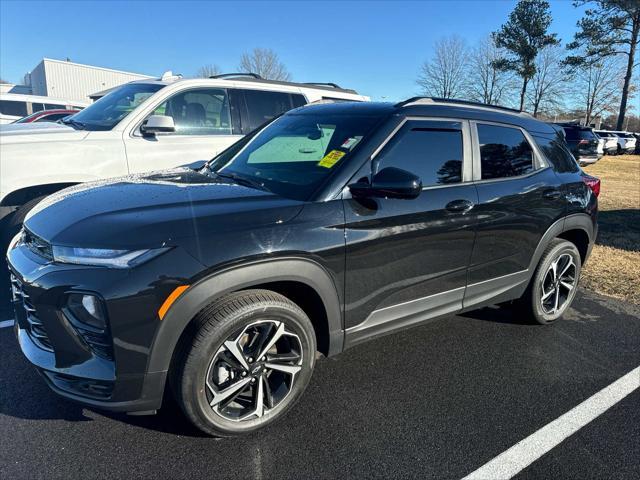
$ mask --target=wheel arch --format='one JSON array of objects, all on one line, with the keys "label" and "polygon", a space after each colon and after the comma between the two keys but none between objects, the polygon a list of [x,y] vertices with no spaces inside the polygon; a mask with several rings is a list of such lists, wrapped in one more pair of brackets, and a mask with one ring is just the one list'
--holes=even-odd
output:
[{"label": "wheel arch", "polygon": [[35,185],[15,190],[5,196],[0,203],[0,206],[16,206],[23,205],[33,199],[38,197],[52,194],[63,189],[78,184],[76,183],[53,183],[51,184],[47,184]]},{"label": "wheel arch", "polygon": [[528,269],[532,277],[543,253],[550,242],[555,238],[562,238],[574,243],[580,252],[582,263],[586,261],[589,255],[595,239],[597,228],[591,216],[585,213],[579,213],[564,217],[553,223],[547,230],[539,242],[532,258]]},{"label": "wheel arch", "polygon": [[172,358],[179,341],[196,314],[213,301],[228,293],[253,288],[265,288],[281,293],[300,305],[305,310],[319,307],[318,300],[324,309],[324,315],[310,315],[317,336],[324,344],[326,356],[342,352],[344,339],[340,301],[335,285],[329,273],[318,263],[307,258],[288,257],[276,259],[263,260],[229,268],[212,274],[191,285],[173,304],[161,321],[150,350],[147,373],[166,371],[170,368]]}]

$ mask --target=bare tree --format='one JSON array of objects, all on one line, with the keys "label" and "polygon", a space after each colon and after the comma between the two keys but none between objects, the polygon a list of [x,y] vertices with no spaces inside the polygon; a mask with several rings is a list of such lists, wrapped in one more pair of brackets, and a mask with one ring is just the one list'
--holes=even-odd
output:
[{"label": "bare tree", "polygon": [[482,40],[472,51],[470,55],[469,76],[469,88],[468,95],[471,100],[477,101],[483,103],[497,105],[503,103],[515,88],[515,79],[512,72],[502,70],[496,67],[496,62],[506,54],[496,46],[492,37],[488,36]]},{"label": "bare tree", "polygon": [[621,61],[620,57],[604,57],[600,61],[586,64],[572,71],[575,79],[576,103],[580,110],[584,112],[585,124],[589,125],[595,117],[602,117],[605,113],[612,114],[616,112],[620,101],[621,88],[624,81],[624,66]]},{"label": "bare tree", "polygon": [[291,76],[283,63],[279,59],[278,55],[272,49],[254,48],[251,52],[242,54],[239,66],[239,71],[250,73],[256,73],[265,79],[287,81],[291,80]]},{"label": "bare tree", "polygon": [[562,109],[567,91],[566,75],[562,63],[562,48],[554,46],[550,46],[542,49],[535,59],[535,72],[530,81],[530,88],[526,96],[532,113],[536,118],[541,111],[548,113],[553,110],[557,111]]},{"label": "bare tree", "polygon": [[423,63],[421,71],[416,83],[421,86],[425,94],[443,98],[454,98],[463,96],[467,86],[466,70],[468,62],[468,54],[465,42],[461,37],[454,35],[436,41],[432,59]]},{"label": "bare tree", "polygon": [[209,78],[209,77],[221,74],[222,72],[221,68],[216,64],[208,64],[199,68],[196,74],[196,78]]},{"label": "bare tree", "polygon": [[618,130],[623,128],[628,102],[632,93],[632,80],[635,69],[640,63],[636,61],[636,50],[640,44],[640,2],[636,0],[576,0],[573,5],[577,6],[590,5],[596,7],[586,9],[583,17],[578,23],[579,30],[575,33],[574,41],[567,45],[568,49],[575,50],[578,55],[568,58],[567,62],[574,65],[587,64],[607,56],[624,55],[627,60],[626,72],[623,80],[619,111],[616,126]]}]

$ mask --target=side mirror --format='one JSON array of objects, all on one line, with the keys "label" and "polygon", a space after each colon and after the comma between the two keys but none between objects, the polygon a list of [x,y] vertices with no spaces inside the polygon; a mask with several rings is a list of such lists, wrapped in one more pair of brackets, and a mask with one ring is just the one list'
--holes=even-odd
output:
[{"label": "side mirror", "polygon": [[164,115],[152,115],[141,125],[140,129],[143,135],[154,135],[157,133],[168,133],[175,132],[175,126],[173,117]]},{"label": "side mirror", "polygon": [[349,185],[350,192],[355,198],[372,197],[383,197],[403,199],[412,199],[418,197],[422,190],[422,183],[419,177],[411,173],[404,170],[392,167],[388,167],[379,171],[373,178],[371,185],[367,182],[357,182]]}]

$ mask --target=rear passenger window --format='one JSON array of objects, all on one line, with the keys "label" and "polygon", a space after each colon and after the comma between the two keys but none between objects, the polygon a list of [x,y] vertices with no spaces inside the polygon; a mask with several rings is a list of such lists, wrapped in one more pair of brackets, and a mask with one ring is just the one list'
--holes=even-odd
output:
[{"label": "rear passenger window", "polygon": [[477,124],[480,149],[482,179],[490,179],[514,177],[532,172],[534,168],[533,161],[533,150],[521,131],[515,128],[483,124]]},{"label": "rear passenger window", "polygon": [[387,167],[393,167],[403,169],[420,177],[424,186],[430,186],[456,183],[462,181],[463,141],[462,137],[461,124],[457,122],[408,121],[401,130],[385,147],[378,158],[376,172]]},{"label": "rear passenger window", "polygon": [[243,120],[243,133],[248,133],[276,116],[293,108],[292,95],[288,93],[267,91],[251,90],[243,90],[246,102],[248,114],[248,118]]},{"label": "rear passenger window", "polygon": [[66,107],[65,105],[53,104],[45,104],[44,107],[45,110],[58,109],[65,109]]},{"label": "rear passenger window", "polygon": [[41,111],[45,109],[43,104],[41,103],[33,103],[32,101],[32,111],[33,113]]},{"label": "rear passenger window", "polygon": [[27,115],[27,106],[26,102],[15,101],[9,100],[0,100],[0,113],[5,115],[22,117]]}]

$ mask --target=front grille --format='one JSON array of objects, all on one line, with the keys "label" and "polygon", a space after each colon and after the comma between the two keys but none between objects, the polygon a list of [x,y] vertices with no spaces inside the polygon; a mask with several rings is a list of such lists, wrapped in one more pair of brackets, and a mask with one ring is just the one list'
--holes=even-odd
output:
[{"label": "front grille", "polygon": [[108,360],[113,360],[113,348],[110,336],[105,332],[98,333],[81,327],[75,324],[74,325],[75,329],[76,329],[93,352],[97,355]]},{"label": "front grille", "polygon": [[11,274],[10,279],[13,299],[17,308],[23,308],[25,313],[27,332],[34,342],[41,348],[48,351],[53,351],[51,343],[45,327],[36,315],[36,310],[30,300],[29,295],[25,293],[22,284],[15,275]]},{"label": "front grille", "polygon": [[21,238],[21,242],[30,250],[34,253],[50,261],[54,260],[53,259],[53,253],[51,244],[40,237],[34,234],[25,228]]}]

